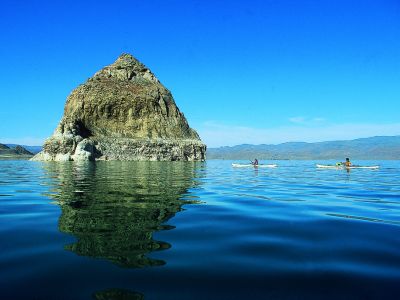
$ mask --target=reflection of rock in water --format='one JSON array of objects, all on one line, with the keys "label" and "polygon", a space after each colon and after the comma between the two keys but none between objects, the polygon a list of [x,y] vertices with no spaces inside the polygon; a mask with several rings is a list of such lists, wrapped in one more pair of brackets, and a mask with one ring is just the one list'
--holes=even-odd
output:
[{"label": "reflection of rock in water", "polygon": [[59,227],[60,231],[74,235],[78,240],[65,248],[81,255],[107,259],[121,266],[128,267],[141,267],[165,264],[164,261],[149,258],[145,255],[156,250],[162,250],[171,247],[168,243],[153,240],[152,235],[155,230],[172,228],[161,224],[182,209],[182,205],[189,202],[179,198],[194,184],[197,163],[145,162],[113,162],[77,164],[71,162],[67,163],[50,163],[43,165],[54,186],[52,197],[61,207],[62,213],[59,220]]},{"label": "reflection of rock in water", "polygon": [[101,291],[94,293],[93,298],[97,300],[141,300],[145,299],[143,294],[140,293],[127,290],[117,289],[109,289],[107,290]]}]

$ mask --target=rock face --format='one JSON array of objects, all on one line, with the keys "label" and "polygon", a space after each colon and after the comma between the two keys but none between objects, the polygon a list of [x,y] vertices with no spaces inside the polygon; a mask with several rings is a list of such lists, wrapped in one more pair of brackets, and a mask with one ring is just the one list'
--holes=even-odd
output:
[{"label": "rock face", "polygon": [[68,96],[64,110],[64,114],[54,133],[45,143],[42,151],[35,156],[32,160],[61,161],[74,160],[78,161],[91,160],[176,160],[192,161],[205,159],[206,146],[202,143],[197,133],[189,127],[187,120],[177,107],[170,91],[164,87],[149,69],[129,54],[122,54],[114,63],[102,69],[86,82],[78,87]]}]

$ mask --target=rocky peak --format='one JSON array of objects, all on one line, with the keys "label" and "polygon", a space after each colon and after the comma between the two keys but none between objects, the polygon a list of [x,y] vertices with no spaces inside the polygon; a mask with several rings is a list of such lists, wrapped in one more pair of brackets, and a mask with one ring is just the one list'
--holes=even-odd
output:
[{"label": "rocky peak", "polygon": [[144,64],[143,64],[130,54],[126,53],[122,53],[117,59],[111,66],[120,67],[132,67],[139,66],[139,67],[147,69]]},{"label": "rocky peak", "polygon": [[151,71],[143,64],[136,59],[136,58],[129,54],[124,53],[120,55],[114,63],[105,67],[93,76],[92,80],[101,80],[107,79],[123,81],[132,81],[145,80],[156,83],[159,83],[159,81]]},{"label": "rocky peak", "polygon": [[18,154],[25,155],[33,155],[32,153],[23,147],[19,145],[17,145],[14,149]]}]

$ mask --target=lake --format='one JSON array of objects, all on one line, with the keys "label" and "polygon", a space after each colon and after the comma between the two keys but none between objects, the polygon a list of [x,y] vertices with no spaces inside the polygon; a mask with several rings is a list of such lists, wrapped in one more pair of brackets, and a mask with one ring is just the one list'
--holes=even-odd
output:
[{"label": "lake", "polygon": [[380,170],[345,170],[315,169],[315,161],[273,161],[280,166],[274,169],[231,168],[232,161],[213,160],[202,163],[156,162],[43,163],[24,161],[0,161],[0,281],[1,299],[322,299],[395,299],[400,292],[400,163],[396,161],[359,161],[358,164],[380,164]]}]

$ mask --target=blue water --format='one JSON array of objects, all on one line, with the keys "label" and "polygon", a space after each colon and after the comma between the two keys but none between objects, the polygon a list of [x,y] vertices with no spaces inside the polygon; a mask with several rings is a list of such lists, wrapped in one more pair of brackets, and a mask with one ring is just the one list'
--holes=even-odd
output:
[{"label": "blue water", "polygon": [[380,170],[318,170],[313,161],[278,161],[277,169],[233,169],[230,161],[208,161],[204,163],[154,162],[42,163],[25,161],[0,161],[0,299],[320,299],[397,299],[400,291],[400,163],[396,161],[356,162],[360,164],[380,164]]}]

